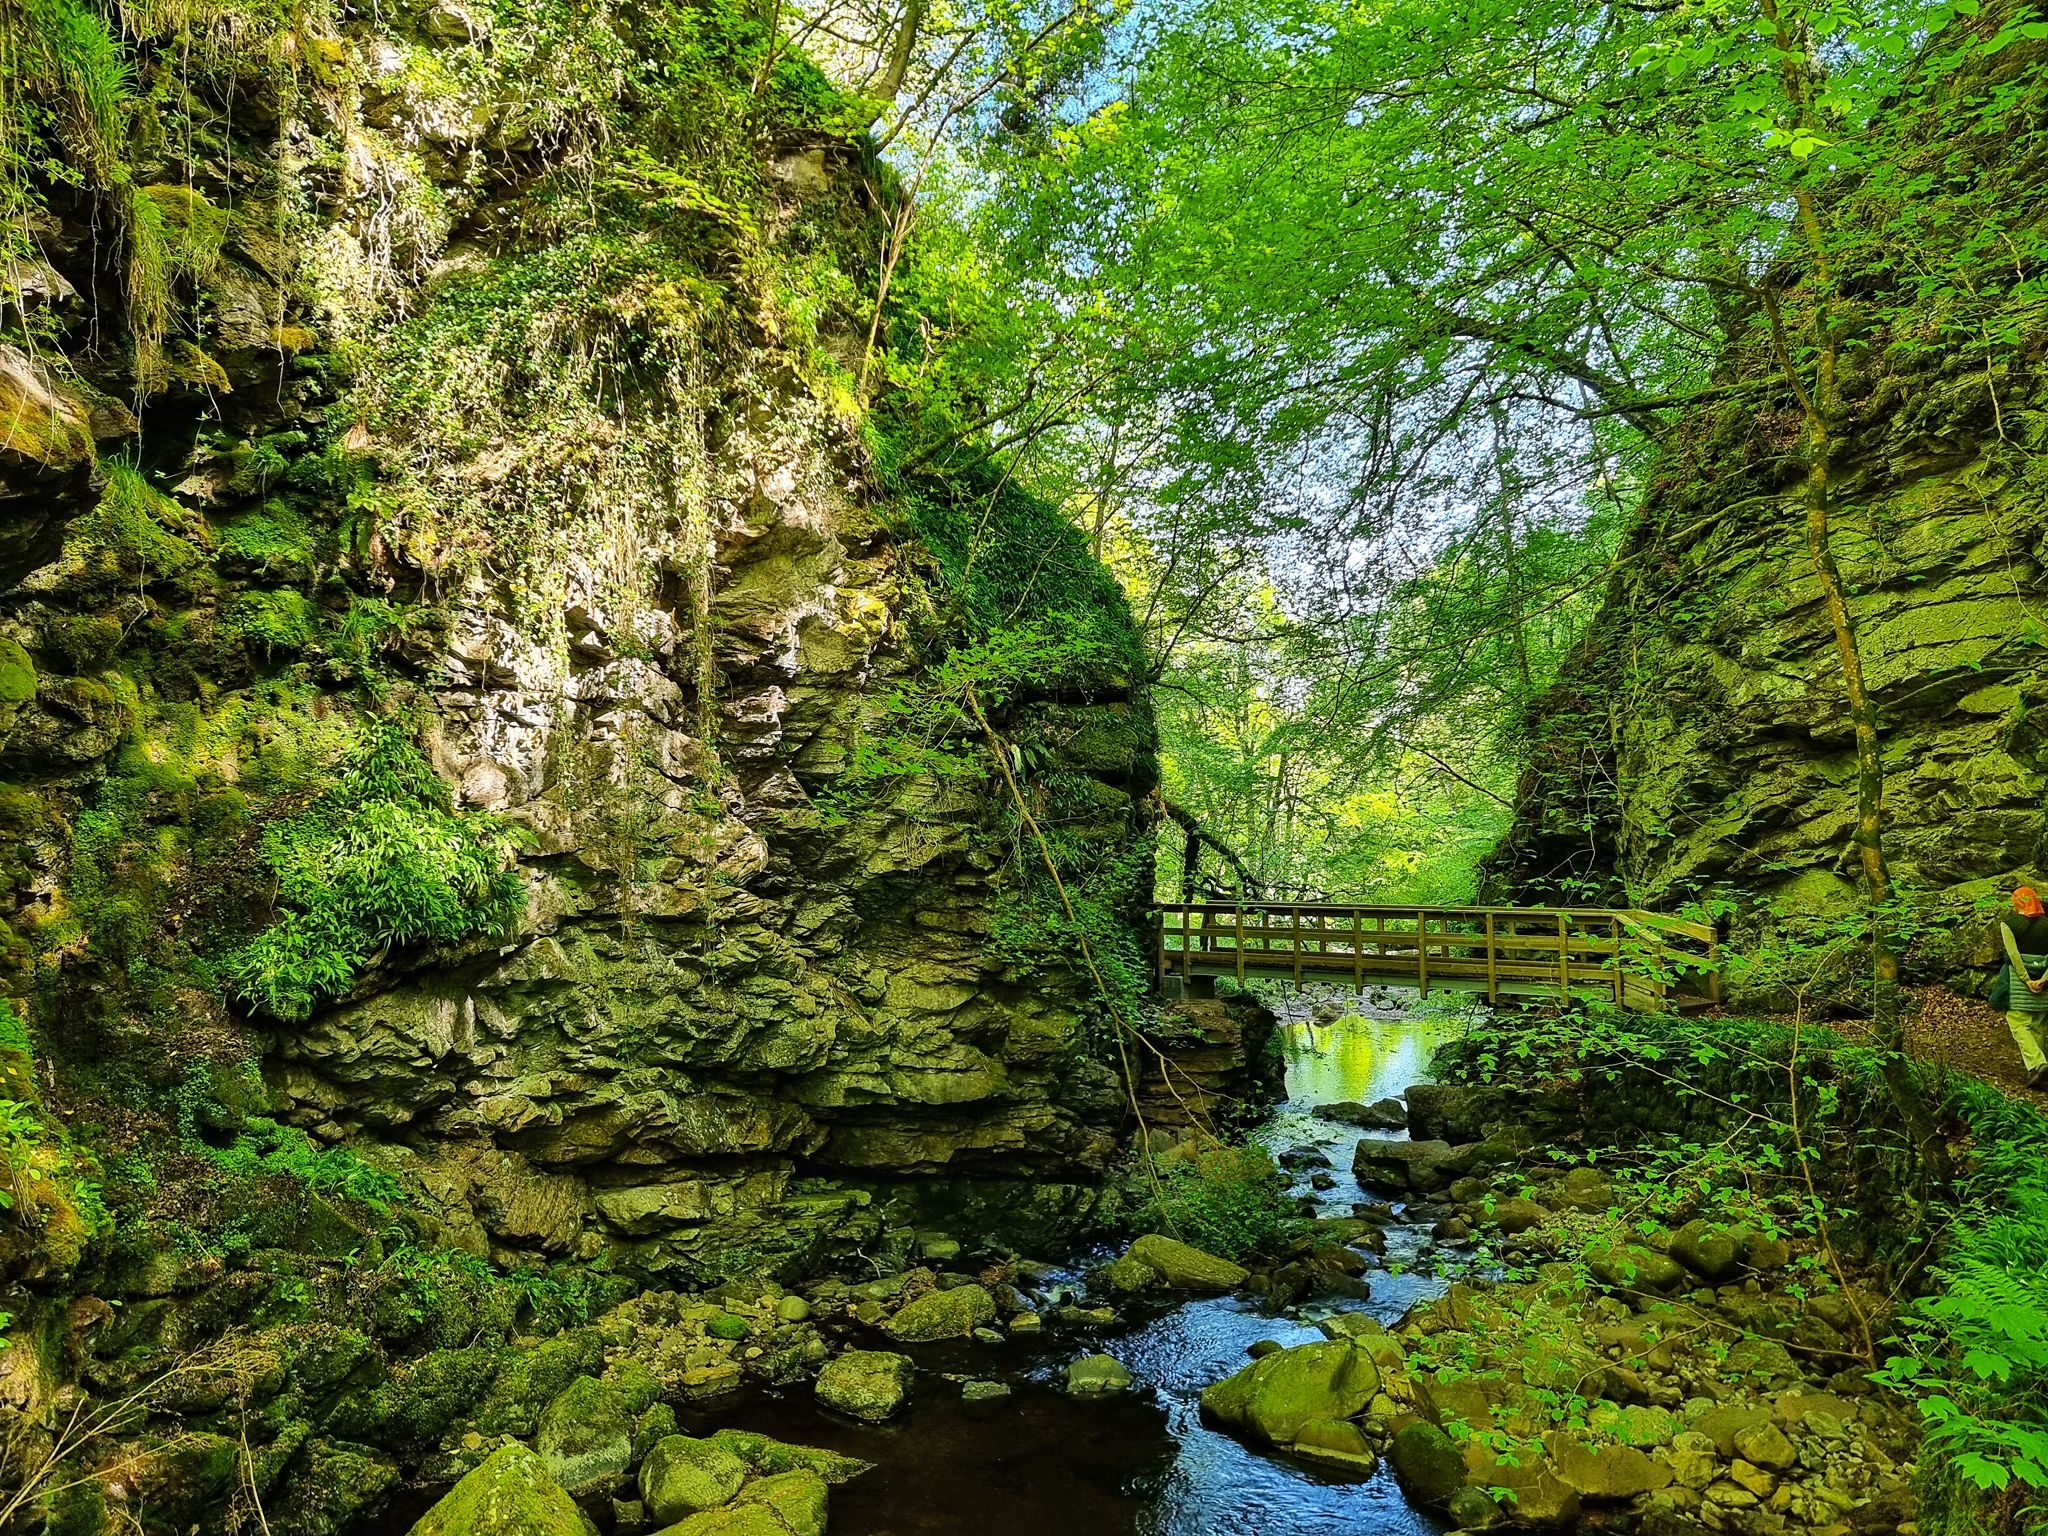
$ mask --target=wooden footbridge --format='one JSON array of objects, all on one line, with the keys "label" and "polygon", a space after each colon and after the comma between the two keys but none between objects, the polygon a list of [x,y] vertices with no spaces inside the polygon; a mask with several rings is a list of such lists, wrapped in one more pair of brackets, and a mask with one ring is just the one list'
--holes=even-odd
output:
[{"label": "wooden footbridge", "polygon": [[1719,950],[1715,929],[1659,913],[1599,909],[1247,903],[1170,903],[1157,908],[1156,961],[1161,978],[1290,979],[1298,987],[1308,980],[1363,988],[1367,982],[1479,993],[1490,999],[1590,996],[1638,1011],[1662,1012],[1720,1002]]}]

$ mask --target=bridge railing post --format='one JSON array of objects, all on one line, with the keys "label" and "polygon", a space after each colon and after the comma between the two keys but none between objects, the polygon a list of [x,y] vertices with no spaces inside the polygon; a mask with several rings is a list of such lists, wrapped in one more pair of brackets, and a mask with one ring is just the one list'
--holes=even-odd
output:
[{"label": "bridge railing post", "polygon": [[1496,942],[1496,915],[1490,910],[1485,913],[1484,923],[1487,972],[1487,996],[1490,1004],[1498,1004],[1498,952]]}]

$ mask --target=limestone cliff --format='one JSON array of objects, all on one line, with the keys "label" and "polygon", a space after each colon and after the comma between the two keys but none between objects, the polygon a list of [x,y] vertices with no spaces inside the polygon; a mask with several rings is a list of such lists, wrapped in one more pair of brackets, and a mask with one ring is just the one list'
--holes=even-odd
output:
[{"label": "limestone cliff", "polygon": [[[1698,406],[1664,445],[1593,628],[1534,719],[1514,827],[1490,863],[1494,889],[1523,898],[1672,908],[1696,902],[1733,913],[1735,939],[1754,953],[1751,990],[1770,991],[1828,944],[1832,923],[1860,911],[1862,883],[1853,846],[1857,778],[1840,661],[1806,540],[1795,410],[1770,395]],[[2048,681],[2044,655],[2043,445],[2048,445],[2048,383],[2039,366],[2048,335],[2031,283],[1985,268],[1976,286],[1914,303],[1889,260],[1851,285],[1834,537],[1883,734],[1889,859],[1912,911],[1913,965],[1923,977],[1989,961],[1982,906],[2048,866],[2048,744],[2039,727]],[[1914,100],[1916,155],[1901,173],[2026,209],[2037,197],[2044,104],[2039,63],[2018,47]],[[1757,319],[1731,352],[1719,385],[1741,384],[1770,373]],[[1830,212],[1845,222],[1893,216],[1851,184]],[[1972,236],[1937,208],[1927,222],[1958,248]],[[2010,90],[1985,112],[1986,87]]]},{"label": "limestone cliff", "polygon": [[[958,694],[959,658],[1026,611],[1038,660],[989,690],[989,709],[1105,953],[1128,962],[1147,878],[1152,739],[1131,625],[1114,586],[1062,519],[988,469],[892,469],[916,400],[881,386],[896,309],[870,340],[889,178],[854,130],[861,112],[738,7],[425,6],[174,13],[48,0],[12,22],[44,139],[6,159],[28,230],[9,250],[0,349],[0,935],[8,1048],[76,1166],[98,1163],[125,1242],[170,1219],[196,1244],[297,1245],[328,1195],[397,1190],[414,1233],[513,1265],[601,1258],[630,1274],[699,1281],[867,1241],[915,1211],[984,1195],[1016,1227],[1085,1213],[1125,1103],[1072,942],[1046,932],[1047,897]],[[337,795],[364,795],[361,835],[330,817]]]}]

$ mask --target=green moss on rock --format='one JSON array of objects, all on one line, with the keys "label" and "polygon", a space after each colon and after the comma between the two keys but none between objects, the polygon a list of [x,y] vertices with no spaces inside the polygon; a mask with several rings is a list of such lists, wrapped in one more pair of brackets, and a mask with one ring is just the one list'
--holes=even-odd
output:
[{"label": "green moss on rock", "polygon": [[409,1536],[595,1536],[595,1529],[565,1491],[550,1478],[540,1456],[517,1442],[499,1449],[466,1477],[410,1529]]}]

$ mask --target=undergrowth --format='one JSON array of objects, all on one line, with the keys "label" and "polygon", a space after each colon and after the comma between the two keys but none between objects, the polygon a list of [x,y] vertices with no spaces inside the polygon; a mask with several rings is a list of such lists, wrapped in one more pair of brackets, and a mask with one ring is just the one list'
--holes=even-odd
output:
[{"label": "undergrowth", "polygon": [[1292,1233],[1299,1218],[1287,1196],[1288,1178],[1264,1147],[1211,1143],[1198,1147],[1179,1146],[1154,1156],[1156,1179],[1149,1182],[1148,1197],[1132,1214],[1132,1230],[1164,1233],[1210,1253],[1237,1260],[1275,1251]]},{"label": "undergrowth", "polygon": [[[1445,1075],[1509,1086],[1647,1079],[1693,1116],[1682,1134],[1600,1153],[1645,1216],[1668,1215],[1673,1204],[1706,1200],[1722,1217],[1754,1219],[1809,1246],[1801,1289],[1826,1290],[1848,1273],[1842,1254],[1913,1273],[1911,1248],[1933,1239],[1934,1257],[1895,1319],[1880,1310],[1872,1342],[1876,1379],[1911,1397],[1922,1421],[1927,1446],[1920,1458],[1920,1527],[1932,1536],[2004,1536],[2048,1530],[2048,1118],[1972,1079],[1926,1083],[1927,1090],[1946,1089],[1950,1126],[1973,1150],[1954,1190],[1922,1188],[1911,1142],[1889,1113],[1878,1053],[1810,1026],[1796,1031],[1777,1019],[1652,1020],[1595,1008],[1469,1038],[1439,1058]],[[1850,1193],[1856,1179],[1878,1177],[1888,1161],[1896,1183],[1876,1224]]]}]

